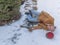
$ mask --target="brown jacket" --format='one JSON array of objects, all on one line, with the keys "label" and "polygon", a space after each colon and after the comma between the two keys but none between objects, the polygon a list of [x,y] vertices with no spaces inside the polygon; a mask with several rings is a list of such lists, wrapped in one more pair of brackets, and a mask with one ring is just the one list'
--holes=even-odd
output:
[{"label": "brown jacket", "polygon": [[46,13],[48,12],[42,11],[39,16],[38,18],[39,24],[38,25],[33,27],[33,29],[41,29],[48,30],[47,25],[48,24],[50,24],[54,26],[54,19],[51,15],[50,17],[50,14]]}]

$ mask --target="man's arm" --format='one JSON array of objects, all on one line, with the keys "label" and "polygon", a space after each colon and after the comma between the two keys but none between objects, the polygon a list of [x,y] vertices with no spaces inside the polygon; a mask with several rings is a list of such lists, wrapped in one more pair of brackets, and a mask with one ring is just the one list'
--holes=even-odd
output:
[{"label": "man's arm", "polygon": [[40,23],[36,26],[32,27],[32,30],[41,29],[43,29],[48,30],[46,25],[42,24],[44,23]]}]

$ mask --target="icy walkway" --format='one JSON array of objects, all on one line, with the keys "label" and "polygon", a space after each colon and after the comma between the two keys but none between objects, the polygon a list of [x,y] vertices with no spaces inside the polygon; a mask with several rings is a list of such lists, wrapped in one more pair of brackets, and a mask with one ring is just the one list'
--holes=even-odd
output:
[{"label": "icy walkway", "polygon": [[[21,19],[15,22],[8,26],[7,25],[5,26],[0,27],[0,45],[60,45],[60,29],[59,31],[60,27],[60,20],[59,22],[60,16],[60,0],[37,0],[38,2],[38,10],[39,12],[43,10],[44,10],[50,13],[51,15],[52,13],[52,15],[55,19],[55,24],[57,27],[56,31],[54,32],[55,36],[54,39],[51,40],[46,38],[45,35],[47,32],[42,30],[36,30],[32,32],[30,32],[25,28],[20,28],[20,25],[22,25],[24,20],[26,17],[24,14],[24,13],[22,15]],[[21,12],[23,12],[24,12],[24,5],[22,6],[21,7]]]}]

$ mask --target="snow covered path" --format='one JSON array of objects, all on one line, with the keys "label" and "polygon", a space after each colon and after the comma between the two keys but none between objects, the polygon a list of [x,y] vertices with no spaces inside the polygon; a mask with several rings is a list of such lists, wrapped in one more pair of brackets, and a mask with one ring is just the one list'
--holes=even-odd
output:
[{"label": "snow covered path", "polygon": [[[60,45],[60,29],[59,31],[60,27],[60,20],[59,22],[60,16],[60,0],[37,0],[38,2],[38,11],[41,12],[43,10],[49,12],[55,19],[55,26],[57,26],[57,28],[55,32],[54,31],[55,36],[54,39],[51,40],[46,38],[45,35],[47,32],[43,30],[36,30],[32,32],[30,32],[25,28],[20,28],[20,25],[22,25],[24,20],[26,17],[24,14],[24,13],[22,15],[21,19],[15,22],[10,25],[6,26],[8,25],[0,27],[0,45]],[[24,8],[23,9],[24,6],[25,5],[21,6],[21,12],[23,12],[24,12]]]}]

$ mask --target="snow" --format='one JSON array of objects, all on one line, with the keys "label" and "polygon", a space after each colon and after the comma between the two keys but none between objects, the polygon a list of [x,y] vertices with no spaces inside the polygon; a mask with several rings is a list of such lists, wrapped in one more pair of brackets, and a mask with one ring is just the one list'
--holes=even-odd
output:
[{"label": "snow", "polygon": [[[60,20],[59,22],[60,16],[60,0],[37,0],[38,2],[38,11],[41,12],[43,10],[49,12],[51,15],[52,16],[55,18],[55,26],[57,27],[54,33],[55,37],[52,39],[47,39],[45,35],[46,35],[47,31],[42,30],[44,29],[38,30],[36,30],[32,32],[29,32],[28,29],[24,28],[21,28],[20,25],[24,24],[24,21],[26,17],[26,15],[24,15],[25,9],[24,8],[25,4],[24,4],[19,8],[22,10],[20,10],[22,14],[22,15],[21,19],[20,19],[17,21],[9,25],[1,26],[0,27],[0,45],[60,45],[60,29],[59,31],[60,27]],[[24,13],[22,13],[22,12],[23,12]]]}]

